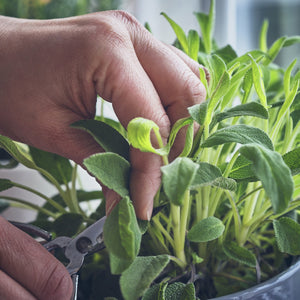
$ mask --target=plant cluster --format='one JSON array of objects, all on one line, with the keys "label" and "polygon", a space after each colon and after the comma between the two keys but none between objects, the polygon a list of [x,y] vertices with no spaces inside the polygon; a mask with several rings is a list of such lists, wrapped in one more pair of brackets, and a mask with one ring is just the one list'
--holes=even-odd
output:
[{"label": "plant cluster", "polygon": [[[177,121],[171,130],[167,145],[163,144],[158,127],[153,121],[140,118],[133,119],[125,130],[119,123],[102,117],[92,120],[82,120],[71,126],[90,133],[106,152],[93,155],[83,160],[87,170],[109,188],[117,192],[123,198],[107,218],[104,230],[106,250],[91,257],[81,272],[81,292],[86,294],[85,299],[96,299],[108,297],[131,299],[207,299],[241,290],[272,277],[290,265],[300,253],[300,226],[299,222],[300,188],[300,100],[299,92],[300,72],[295,70],[296,59],[285,70],[273,62],[282,48],[300,42],[300,36],[278,38],[269,48],[267,44],[268,23],[264,22],[259,39],[260,47],[239,57],[231,46],[219,48],[213,39],[215,1],[212,0],[209,14],[195,13],[201,29],[201,38],[196,30],[190,30],[186,35],[179,25],[163,13],[178,37],[175,44],[192,58],[201,63],[209,70],[211,78],[208,83],[204,71],[200,68],[200,78],[206,88],[207,98],[205,102],[188,108],[189,117]],[[85,226],[104,215],[104,198],[94,213],[87,215],[80,206],[80,202],[102,197],[101,192],[76,191],[76,167],[65,159],[30,147],[26,152],[23,146],[1,135],[0,145],[18,161],[28,167],[37,170],[57,187],[59,194],[50,199],[34,190],[48,202],[42,207],[34,207],[39,213],[36,223],[60,235],[73,235]],[[129,146],[145,151],[154,153],[162,157],[162,184],[154,200],[154,212],[150,222],[137,220],[130,198],[128,183],[130,171]],[[185,146],[181,154],[171,163],[167,157],[178,133],[183,129],[186,134]],[[27,188],[6,179],[0,179],[0,191],[12,187]],[[1,197],[11,201],[33,206],[19,199]],[[153,132],[158,146],[153,147]],[[195,122],[200,128],[195,132]]]}]

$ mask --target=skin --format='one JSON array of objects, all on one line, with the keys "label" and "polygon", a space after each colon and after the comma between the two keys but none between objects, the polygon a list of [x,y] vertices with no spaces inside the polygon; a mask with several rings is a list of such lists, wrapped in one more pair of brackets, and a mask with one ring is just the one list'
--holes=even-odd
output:
[{"label": "skin", "polygon": [[[0,118],[0,133],[35,147],[62,155],[80,164],[87,157],[102,150],[89,135],[82,131],[70,128],[70,124],[78,120],[94,118],[97,94],[111,103],[121,123],[126,127],[130,120],[138,116],[150,119],[158,124],[164,141],[168,138],[170,127],[177,119],[187,116],[187,108],[206,99],[205,89],[199,79],[199,65],[179,51],[158,41],[148,32],[129,13],[118,11],[108,11],[71,18],[52,20],[29,20],[0,17],[0,99],[1,103]],[[65,269],[55,258],[29,237],[0,218],[0,299],[69,299],[71,295],[72,283]],[[154,154],[142,153],[136,149],[131,149],[130,153],[131,167],[130,194],[138,217],[142,219],[150,219],[153,205],[153,198],[160,184],[160,173],[161,159]],[[108,214],[119,199],[117,194],[103,187],[107,202]],[[184,132],[177,138],[170,157],[175,157],[183,146]]]}]

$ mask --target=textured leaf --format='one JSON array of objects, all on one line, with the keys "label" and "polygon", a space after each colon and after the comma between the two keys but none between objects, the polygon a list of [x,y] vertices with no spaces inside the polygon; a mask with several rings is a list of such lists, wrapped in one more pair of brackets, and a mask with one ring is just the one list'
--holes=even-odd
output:
[{"label": "textured leaf", "polygon": [[115,129],[111,126],[102,121],[94,120],[81,120],[70,125],[74,128],[78,128],[86,131],[91,134],[95,141],[107,152],[111,152],[116,153],[128,160],[129,156],[129,145],[126,139]]},{"label": "textured leaf", "polygon": [[273,208],[276,213],[283,212],[288,205],[292,197],[294,187],[293,180],[290,169],[288,167],[284,162],[280,154],[274,151],[265,148],[260,145],[256,144],[242,146],[239,150],[240,153],[253,162],[253,169],[256,176],[261,181],[264,188],[266,192],[272,203]]},{"label": "textured leaf", "polygon": [[256,267],[256,258],[254,254],[247,249],[243,247],[240,247],[236,242],[230,241],[228,241],[223,244],[223,249],[226,255],[230,258],[239,262],[247,265],[254,268]]},{"label": "textured leaf", "polygon": [[300,147],[297,148],[283,155],[283,159],[286,164],[291,170],[293,176],[299,174],[300,172]]},{"label": "textured leaf", "polygon": [[198,62],[198,55],[200,43],[200,39],[197,31],[193,30],[190,30],[188,33],[188,40],[187,38],[188,44],[188,55],[193,59]]},{"label": "textured leaf", "polygon": [[273,223],[277,243],[280,251],[286,253],[293,255],[299,255],[300,253],[300,226],[297,222],[290,218],[286,217],[283,217],[278,220],[274,220]]},{"label": "textured leaf", "polygon": [[155,278],[159,275],[161,271],[165,268],[169,261],[169,255],[159,255],[157,256],[137,257],[131,265],[127,270],[122,273],[120,280],[120,284],[121,290],[125,300],[135,300],[142,296]]},{"label": "textured leaf", "polygon": [[138,149],[143,152],[151,152],[160,155],[167,155],[169,151],[169,147],[163,147],[163,145],[158,145],[162,148],[157,149],[153,147],[151,140],[151,132],[153,131],[157,137],[158,143],[162,143],[161,137],[159,132],[159,128],[157,124],[150,120],[139,117],[130,121],[127,128],[128,134],[128,138],[129,142],[133,147]]},{"label": "textured leaf", "polygon": [[141,239],[141,233],[137,221],[134,209],[132,204],[128,197],[124,197],[115,207],[107,218],[104,227],[104,238],[105,244],[109,252],[110,253],[117,258],[127,261],[133,261],[137,255],[139,251]]},{"label": "textured leaf", "polygon": [[104,184],[104,185],[113,190],[123,197],[129,195],[129,190],[128,186],[130,166],[129,162],[122,157],[117,154],[113,153],[99,153],[89,157],[84,160],[84,164],[89,172],[93,175]]},{"label": "textured leaf", "polygon": [[189,189],[197,170],[198,165],[191,160],[187,158],[183,157],[177,157],[171,164],[161,167],[162,175],[162,181],[164,190],[168,198],[173,204],[178,205],[182,205],[183,200],[185,192]]},{"label": "textured leaf", "polygon": [[173,125],[170,133],[169,138],[168,144],[170,148],[173,146],[175,139],[179,131],[184,127],[189,125],[193,123],[193,122],[192,118],[184,118],[177,120],[174,125]]},{"label": "textured leaf", "polygon": [[273,149],[273,145],[272,142],[266,133],[258,128],[246,125],[234,125],[219,130],[214,133],[205,140],[201,145],[203,147],[210,147],[227,143],[232,143],[232,142],[241,144],[256,143],[265,147],[269,149]]},{"label": "textured leaf", "polygon": [[165,300],[195,300],[195,289],[193,284],[192,283],[188,284],[185,284],[180,282],[176,282],[172,284],[170,284],[168,285],[165,291]]},{"label": "textured leaf", "polygon": [[192,242],[207,242],[218,238],[223,234],[225,227],[221,220],[215,217],[211,216],[196,223],[189,231],[187,235],[188,240]]},{"label": "textured leaf", "polygon": [[255,175],[252,169],[252,161],[249,160],[244,157],[245,156],[240,155],[236,160],[229,174],[229,177],[238,180],[249,180],[253,181],[254,180],[258,180]]},{"label": "textured leaf", "polygon": [[55,178],[59,183],[60,184],[66,184],[71,181],[73,168],[69,160],[63,157],[56,154],[44,151],[33,147],[29,147],[31,156],[35,164],[40,168],[45,170]]},{"label": "textured leaf", "polygon": [[198,124],[203,125],[205,120],[207,109],[208,102],[207,101],[200,104],[197,104],[188,108],[189,113],[193,119],[193,120],[197,122]]},{"label": "textured leaf", "polygon": [[202,186],[208,186],[208,185],[230,190],[234,191],[236,188],[236,184],[234,180],[227,178],[222,177],[222,174],[219,168],[215,166],[208,163],[202,162],[199,163],[199,168],[198,168],[192,183],[191,185],[191,189],[196,189]]},{"label": "textured leaf", "polygon": [[66,213],[57,218],[53,223],[53,229],[57,236],[64,236],[71,237],[77,233],[83,221],[83,217],[81,214],[73,213]]},{"label": "textured leaf", "polygon": [[267,53],[268,53],[268,58],[267,56],[264,62],[264,65],[267,65],[271,63],[276,57],[284,45],[287,39],[287,37],[283,36],[278,39],[272,44]]},{"label": "textured leaf", "polygon": [[231,108],[224,112],[219,113],[214,116],[210,126],[212,128],[218,123],[224,120],[225,119],[240,116],[251,116],[266,119],[268,119],[268,111],[260,104],[255,102],[251,102],[249,103],[243,104],[235,106]]},{"label": "textured leaf", "polygon": [[110,270],[111,274],[116,275],[122,274],[131,264],[133,260],[131,259],[126,259],[116,256],[111,252],[109,252],[110,268]]},{"label": "textured leaf", "polygon": [[227,64],[232,61],[238,57],[236,52],[235,51],[232,47],[231,45],[227,45],[227,46],[218,49],[213,53],[217,55]]}]

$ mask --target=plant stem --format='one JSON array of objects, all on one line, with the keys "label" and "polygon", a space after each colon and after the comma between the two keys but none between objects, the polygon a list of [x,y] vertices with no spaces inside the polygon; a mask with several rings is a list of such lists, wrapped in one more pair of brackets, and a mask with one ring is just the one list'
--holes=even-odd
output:
[{"label": "plant stem", "polygon": [[41,193],[36,190],[24,185],[14,182],[12,182],[15,187],[25,190],[34,194],[40,197],[45,200],[59,211],[59,212],[64,213],[66,212],[65,208],[58,203],[52,199]]},{"label": "plant stem", "polygon": [[168,231],[163,227],[159,220],[158,214],[157,216],[153,217],[152,220],[154,224],[161,232],[165,237],[170,244],[172,248],[173,247],[174,249],[174,242]]}]

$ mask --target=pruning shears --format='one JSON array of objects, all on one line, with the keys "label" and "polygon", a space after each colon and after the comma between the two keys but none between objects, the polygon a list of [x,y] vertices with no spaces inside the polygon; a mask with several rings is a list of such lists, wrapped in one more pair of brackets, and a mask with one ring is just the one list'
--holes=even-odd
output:
[{"label": "pruning shears", "polygon": [[51,236],[47,232],[42,230],[35,226],[22,223],[15,222],[11,222],[11,223],[27,233],[34,233],[49,241],[43,245],[49,252],[58,248],[63,249],[65,257],[69,260],[69,264],[66,267],[72,279],[73,283],[73,294],[71,300],[77,300],[78,279],[78,275],[77,273],[83,264],[85,256],[92,254],[99,251],[105,247],[103,239],[103,230],[106,217],[103,217],[88,227],[75,237],[73,238],[68,237],[64,236],[58,237],[51,241]]}]

